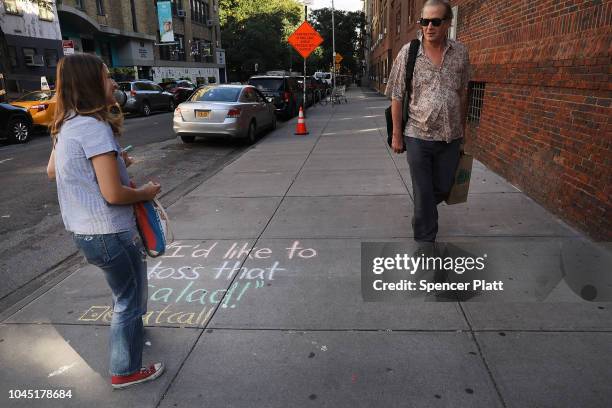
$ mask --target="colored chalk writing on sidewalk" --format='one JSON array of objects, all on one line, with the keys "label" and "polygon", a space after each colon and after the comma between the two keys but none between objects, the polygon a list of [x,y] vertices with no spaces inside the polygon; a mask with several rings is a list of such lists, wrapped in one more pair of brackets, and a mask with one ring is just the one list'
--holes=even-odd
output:
[{"label": "colored chalk writing on sidewalk", "polygon": [[[214,241],[206,243],[190,244],[175,242],[168,247],[165,255],[148,263],[148,311],[143,317],[144,325],[178,325],[182,327],[204,327],[216,309],[234,310],[245,297],[254,295],[257,290],[262,290],[280,274],[284,274],[288,270],[282,266],[285,262],[311,259],[317,257],[317,250],[313,248],[303,247],[299,241],[294,241],[279,253],[275,253],[271,248],[252,247],[249,242]],[[108,305],[92,305],[79,316],[78,320],[84,322],[110,323],[112,318],[112,307]],[[256,262],[258,267],[245,266],[249,261]],[[266,264],[263,268],[260,263]]]}]

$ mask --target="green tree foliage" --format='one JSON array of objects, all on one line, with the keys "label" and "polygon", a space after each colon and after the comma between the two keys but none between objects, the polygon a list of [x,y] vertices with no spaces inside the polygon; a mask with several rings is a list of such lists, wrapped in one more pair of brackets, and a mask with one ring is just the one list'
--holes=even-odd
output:
[{"label": "green tree foliage", "polygon": [[294,61],[294,65],[297,66],[296,54],[287,42],[287,38],[299,25],[303,19],[303,8],[296,0],[220,0],[220,10],[221,36],[226,53],[229,81],[243,81],[255,73],[255,64],[258,64],[258,72],[264,72],[268,70],[289,69],[291,57]]},{"label": "green tree foliage", "polygon": [[[360,62],[363,58],[363,52],[365,28],[365,16],[363,12],[352,12],[335,10],[334,16],[335,30],[335,44],[336,52],[342,55],[343,59],[341,63],[341,73],[350,73],[355,74],[360,72],[361,66]],[[331,7],[315,10],[310,13],[310,19],[314,27],[325,40],[317,52],[312,54],[310,63],[318,70],[329,71],[332,63],[332,12]]]}]

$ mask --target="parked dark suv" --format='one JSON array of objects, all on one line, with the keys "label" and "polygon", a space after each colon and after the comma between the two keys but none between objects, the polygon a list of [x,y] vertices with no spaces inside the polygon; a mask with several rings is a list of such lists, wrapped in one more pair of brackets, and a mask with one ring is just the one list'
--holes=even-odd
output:
[{"label": "parked dark suv", "polygon": [[281,75],[264,75],[260,76],[254,76],[249,79],[248,84],[254,86],[263,93],[266,98],[272,98],[275,108],[276,114],[281,116],[286,119],[292,118],[297,115],[300,106],[302,102],[303,95],[296,77],[285,76]]},{"label": "parked dark suv", "polygon": [[170,81],[159,83],[160,87],[174,95],[175,104],[177,105],[187,100],[193,93],[197,87],[196,85],[191,82],[187,80],[177,80],[175,81]]},{"label": "parked dark suv", "polygon": [[20,107],[14,106],[4,103],[0,103],[0,139],[8,139],[12,142],[17,143],[24,143],[28,141],[31,135],[32,123],[32,118],[27,109]]},{"label": "parked dark suv", "polygon": [[119,89],[126,93],[127,98],[125,102],[121,107],[124,112],[139,113],[144,116],[148,116],[155,110],[160,110],[173,111],[176,105],[173,94],[163,90],[160,86],[151,81],[138,80],[129,82],[118,82]]}]

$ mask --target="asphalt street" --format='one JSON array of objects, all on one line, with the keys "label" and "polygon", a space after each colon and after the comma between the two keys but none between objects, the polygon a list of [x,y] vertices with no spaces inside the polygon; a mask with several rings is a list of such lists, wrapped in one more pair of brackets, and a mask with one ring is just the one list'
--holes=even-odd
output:
[{"label": "asphalt street", "polygon": [[[29,295],[49,279],[60,277],[71,264],[64,261],[72,256],[77,264],[80,260],[69,235],[64,229],[58,207],[55,183],[47,179],[46,168],[51,146],[50,135],[38,132],[29,143],[21,145],[0,144],[0,278],[0,311]],[[190,145],[183,144],[172,132],[172,114],[164,112],[147,117],[127,117],[124,123],[124,132],[120,139],[121,146],[133,145],[132,155],[138,161],[130,168],[130,172],[137,184],[151,180],[162,183],[162,202],[167,205],[179,198],[221,168],[245,148],[240,143],[217,140],[201,139]]]}]

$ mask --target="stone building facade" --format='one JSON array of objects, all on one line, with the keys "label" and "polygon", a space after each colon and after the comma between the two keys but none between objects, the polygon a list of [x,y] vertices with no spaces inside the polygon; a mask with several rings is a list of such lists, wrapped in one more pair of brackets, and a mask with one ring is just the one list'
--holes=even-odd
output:
[{"label": "stone building facade", "polygon": [[218,0],[176,0],[168,1],[171,5],[174,42],[162,42],[159,30],[156,0],[64,0],[58,3],[58,8],[63,39],[74,40],[76,51],[93,52],[102,57],[117,77],[124,79],[135,77],[149,79],[159,82],[165,79],[189,78],[195,83],[214,83],[225,82],[225,63],[224,52],[221,46],[218,12]]},{"label": "stone building facade", "polygon": [[51,82],[55,76],[56,64],[62,53],[62,47],[60,27],[58,21],[58,16],[54,1],[5,0],[0,2],[0,71],[4,83],[5,91],[11,94],[17,94],[31,90],[40,89],[41,76],[46,76]]}]

